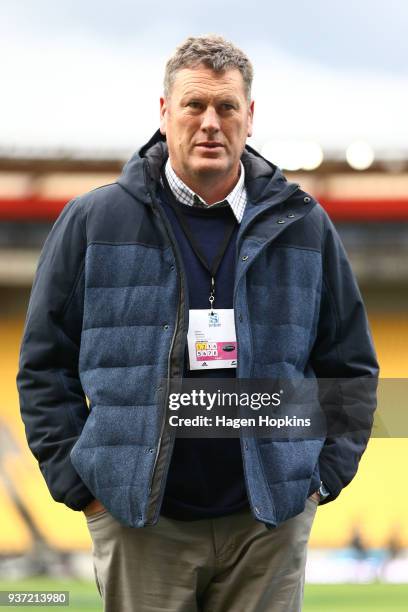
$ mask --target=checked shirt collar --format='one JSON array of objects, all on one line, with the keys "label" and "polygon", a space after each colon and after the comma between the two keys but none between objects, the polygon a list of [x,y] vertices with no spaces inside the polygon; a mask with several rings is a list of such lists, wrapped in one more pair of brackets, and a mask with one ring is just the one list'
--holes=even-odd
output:
[{"label": "checked shirt collar", "polygon": [[165,174],[170,187],[176,199],[180,202],[188,206],[195,206],[203,208],[211,207],[211,208],[229,205],[231,208],[239,224],[242,219],[247,201],[247,194],[245,186],[245,172],[242,162],[240,162],[240,175],[237,183],[233,189],[224,200],[215,203],[210,206],[205,202],[186,185],[176,174],[172,168],[168,158],[165,167]]}]

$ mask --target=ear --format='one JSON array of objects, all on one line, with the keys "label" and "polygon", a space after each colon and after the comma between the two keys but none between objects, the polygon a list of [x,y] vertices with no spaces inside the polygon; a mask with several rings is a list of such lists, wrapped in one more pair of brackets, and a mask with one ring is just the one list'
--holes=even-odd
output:
[{"label": "ear", "polygon": [[160,131],[164,136],[166,133],[166,128],[167,108],[167,103],[165,98],[164,97],[160,97]]},{"label": "ear", "polygon": [[248,137],[252,136],[253,128],[253,123],[254,105],[254,101],[252,100],[249,106],[248,113],[248,131],[247,135]]}]

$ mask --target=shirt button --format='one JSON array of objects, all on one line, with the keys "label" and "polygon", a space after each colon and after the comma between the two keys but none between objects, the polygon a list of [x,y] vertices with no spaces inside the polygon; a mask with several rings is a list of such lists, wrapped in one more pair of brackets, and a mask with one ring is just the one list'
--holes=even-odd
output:
[{"label": "shirt button", "polygon": [[242,261],[244,261],[248,260],[249,256],[247,255],[245,255],[241,257]]},{"label": "shirt button", "polygon": [[296,216],[293,214],[288,214],[287,217],[289,218],[293,218]]},{"label": "shirt button", "polygon": [[280,218],[277,222],[277,224],[284,224],[285,222],[285,220],[281,219]]},{"label": "shirt button", "polygon": [[304,198],[304,203],[309,203],[311,200],[311,198],[307,196]]},{"label": "shirt button", "polygon": [[169,326],[170,325],[167,324],[163,325],[163,329],[166,330],[170,329],[169,328]]}]

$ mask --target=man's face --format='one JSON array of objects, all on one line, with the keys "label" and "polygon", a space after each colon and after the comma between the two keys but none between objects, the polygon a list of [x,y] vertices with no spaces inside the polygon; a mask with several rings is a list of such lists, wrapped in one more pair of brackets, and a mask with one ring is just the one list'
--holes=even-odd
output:
[{"label": "man's face", "polygon": [[176,73],[169,97],[160,99],[160,131],[166,135],[170,158],[174,171],[185,181],[195,181],[225,178],[227,180],[238,174],[239,160],[245,145],[246,138],[252,134],[253,103],[248,104],[242,76],[238,69],[227,70],[223,73],[217,73],[202,65],[192,69],[182,69]]}]

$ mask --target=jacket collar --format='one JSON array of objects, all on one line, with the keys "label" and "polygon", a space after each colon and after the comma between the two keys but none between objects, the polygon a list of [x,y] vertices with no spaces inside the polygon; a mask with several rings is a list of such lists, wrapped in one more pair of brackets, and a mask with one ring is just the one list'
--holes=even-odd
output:
[{"label": "jacket collar", "polygon": [[[137,199],[146,203],[151,203],[150,192],[155,191],[155,187],[159,180],[161,170],[168,157],[168,151],[165,138],[158,129],[148,142],[136,153],[130,159],[126,164],[117,182]],[[293,192],[295,184],[288,181],[279,168],[267,160],[247,144],[241,157],[245,170],[245,183],[251,205],[260,205],[268,202],[270,206],[277,200],[282,201],[287,193]]]}]

